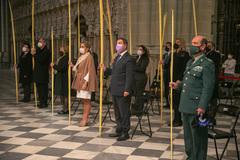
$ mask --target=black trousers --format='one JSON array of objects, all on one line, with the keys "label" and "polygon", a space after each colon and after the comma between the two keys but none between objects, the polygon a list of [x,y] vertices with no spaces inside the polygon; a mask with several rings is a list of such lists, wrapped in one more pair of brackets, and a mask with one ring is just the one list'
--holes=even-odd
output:
[{"label": "black trousers", "polygon": [[36,83],[37,90],[38,94],[38,97],[40,102],[40,106],[47,106],[48,94],[48,83]]},{"label": "black trousers", "polygon": [[131,97],[129,96],[125,97],[121,96],[112,96],[113,100],[114,109],[115,113],[115,117],[117,124],[116,133],[122,134],[120,133],[127,134],[130,128],[130,107]]},{"label": "black trousers", "polygon": [[23,86],[24,98],[25,101],[30,101],[31,95],[31,83],[27,83],[22,85]]},{"label": "black trousers", "polygon": [[181,112],[179,112],[180,97],[180,91],[174,91],[173,94],[173,104],[174,114],[174,118],[173,122],[177,123],[181,123],[182,122],[181,117]]},{"label": "black trousers", "polygon": [[218,98],[214,97],[210,100],[208,110],[208,114],[209,118],[214,119],[215,119],[216,114],[218,110],[217,99]]},{"label": "black trousers", "polygon": [[169,95],[169,87],[170,75],[166,73],[165,72],[166,72],[168,71],[164,71],[164,75],[163,79],[164,81],[164,94],[166,101],[166,105],[169,105],[169,97],[168,99]]},{"label": "black trousers", "polygon": [[215,119],[216,114],[218,109],[217,98],[218,100],[218,83],[216,80],[215,84],[216,82],[213,95],[209,103],[208,112],[207,110],[209,118],[214,119]]}]

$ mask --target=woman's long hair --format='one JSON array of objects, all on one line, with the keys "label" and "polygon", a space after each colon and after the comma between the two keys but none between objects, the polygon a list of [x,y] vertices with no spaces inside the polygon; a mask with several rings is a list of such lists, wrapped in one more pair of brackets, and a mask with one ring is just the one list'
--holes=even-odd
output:
[{"label": "woman's long hair", "polygon": [[142,57],[146,57],[149,58],[149,50],[143,45],[141,45],[137,46],[142,48],[144,53],[143,53]]}]

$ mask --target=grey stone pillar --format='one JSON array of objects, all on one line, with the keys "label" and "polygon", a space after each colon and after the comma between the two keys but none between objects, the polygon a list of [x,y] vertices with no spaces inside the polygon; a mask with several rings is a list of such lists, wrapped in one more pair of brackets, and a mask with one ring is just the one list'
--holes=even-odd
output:
[{"label": "grey stone pillar", "polygon": [[9,32],[9,28],[11,29],[10,25],[9,25],[11,22],[9,18],[10,18],[9,13],[9,8],[8,1],[5,0],[5,5],[4,3],[5,7],[4,6],[5,10],[5,24],[4,22],[5,26],[5,46],[6,56],[8,56],[8,59],[9,65],[13,63],[12,59],[10,58],[14,57],[10,55],[14,54],[9,52],[12,51],[13,53],[13,49],[10,49],[11,46],[9,42],[9,36],[13,37],[12,36],[12,33],[10,36]]},{"label": "grey stone pillar", "polygon": [[5,31],[5,7],[4,2],[5,4],[5,0],[1,0],[1,51],[5,51],[5,36],[6,38]]}]

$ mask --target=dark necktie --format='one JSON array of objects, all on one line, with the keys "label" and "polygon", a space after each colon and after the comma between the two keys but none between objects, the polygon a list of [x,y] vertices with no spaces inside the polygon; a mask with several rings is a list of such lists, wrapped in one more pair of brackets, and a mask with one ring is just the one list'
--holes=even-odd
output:
[{"label": "dark necktie", "polygon": [[115,63],[118,63],[119,59],[120,61],[121,55],[118,55],[115,59]]}]

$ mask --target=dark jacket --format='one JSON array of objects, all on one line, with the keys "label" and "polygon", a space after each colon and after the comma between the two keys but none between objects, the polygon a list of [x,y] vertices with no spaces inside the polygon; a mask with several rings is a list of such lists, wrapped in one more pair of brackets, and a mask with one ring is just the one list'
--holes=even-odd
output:
[{"label": "dark jacket", "polygon": [[134,71],[134,82],[135,80],[134,87],[134,95],[137,96],[141,96],[142,94],[145,89],[145,88],[147,81],[148,78],[146,73],[146,69],[148,65],[149,61],[149,58],[146,56],[141,57],[138,61],[138,59],[140,57],[137,57],[136,63]]},{"label": "dark jacket", "polygon": [[23,54],[25,53],[21,53],[21,56],[19,58],[18,69],[19,67],[19,82],[23,84],[28,84],[32,82],[32,56],[30,52],[25,55]]},{"label": "dark jacket", "polygon": [[125,91],[130,93],[131,94],[133,93],[133,89],[134,71],[134,63],[135,65],[134,59],[130,56],[128,52],[127,52],[120,58],[121,59],[117,61],[117,56],[115,59],[112,66],[111,76],[110,89],[111,95],[116,96],[123,96],[123,94]]},{"label": "dark jacket", "polygon": [[[145,57],[142,57],[137,61],[136,62],[134,73],[134,79],[137,81],[141,80],[145,80],[147,78],[146,69],[148,65],[149,61],[149,58],[147,56],[143,56]],[[138,57],[137,58],[138,60]]]},{"label": "dark jacket", "polygon": [[167,54],[166,52],[163,56],[164,63],[163,64],[163,68],[164,70],[169,72],[170,68],[171,52],[170,55],[168,51]]},{"label": "dark jacket", "polygon": [[166,86],[169,82],[170,80],[170,66],[171,56],[171,52],[168,56],[168,52],[164,54],[163,57],[164,62],[163,65],[163,70],[164,82]]},{"label": "dark jacket", "polygon": [[93,57],[95,69],[96,70],[96,74],[97,74],[98,66],[99,66],[98,59],[98,55],[94,52],[90,52],[90,53]]},{"label": "dark jacket", "polygon": [[176,82],[178,80],[182,81],[183,77],[183,74],[185,70],[187,62],[188,62],[191,57],[190,57],[188,52],[184,51],[180,51],[177,53],[178,52],[174,52],[173,65],[173,81]]},{"label": "dark jacket", "polygon": [[34,72],[34,81],[38,83],[48,83],[49,81],[49,68],[51,60],[51,54],[48,48],[46,46],[42,49],[37,48],[36,55],[34,57],[35,61]]},{"label": "dark jacket", "polygon": [[207,54],[206,52],[206,57],[212,60],[214,64],[215,68],[215,86],[213,94],[213,98],[217,98],[218,96],[218,83],[219,83],[218,81],[220,69],[220,64],[221,58],[220,53],[214,50],[209,51]]},{"label": "dark jacket", "polygon": [[68,94],[68,55],[64,54],[66,55],[64,55],[59,59],[58,63],[53,66],[53,67],[55,71],[55,94],[61,96],[67,96]]},{"label": "dark jacket", "polygon": [[212,60],[215,66],[215,71],[216,77],[214,78],[218,79],[219,73],[220,69],[219,71],[220,67],[220,63],[221,59],[220,53],[214,50],[209,51],[207,54],[206,52],[206,57]]}]

